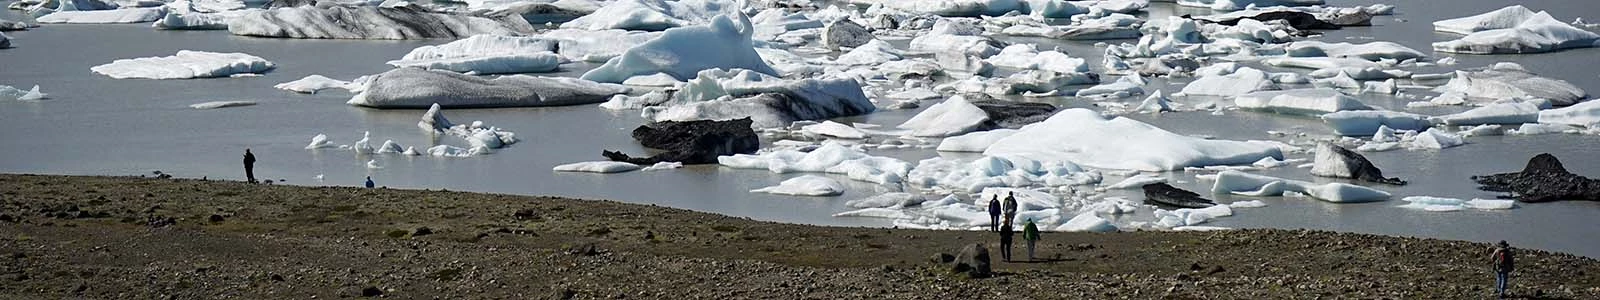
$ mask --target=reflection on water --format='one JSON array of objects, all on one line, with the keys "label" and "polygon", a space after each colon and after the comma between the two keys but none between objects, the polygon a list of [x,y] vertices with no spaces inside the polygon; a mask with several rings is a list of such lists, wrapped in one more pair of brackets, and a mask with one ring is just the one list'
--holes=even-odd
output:
[{"label": "reflection on water", "polygon": [[[747,193],[797,175],[693,165],[679,170],[604,175],[552,173],[551,167],[563,163],[601,159],[601,149],[646,153],[627,134],[642,121],[634,111],[612,112],[589,105],[567,107],[448,110],[446,115],[457,122],[478,120],[516,132],[523,141],[492,155],[461,159],[354,154],[334,149],[303,150],[310,137],[323,132],[341,144],[351,144],[369,130],[376,144],[388,139],[421,149],[433,144],[465,145],[452,137],[435,138],[415,127],[422,110],[375,110],[344,105],[350,95],[342,90],[303,96],[271,87],[315,73],[343,80],[388,70],[384,62],[399,57],[414,47],[448,42],[444,40],[404,41],[281,40],[239,37],[220,31],[156,31],[143,24],[125,25],[54,25],[12,33],[16,48],[0,50],[0,84],[19,86],[41,85],[52,101],[0,103],[0,172],[129,175],[159,170],[185,177],[239,178],[238,161],[243,148],[250,147],[258,155],[257,174],[291,184],[356,186],[370,174],[380,186],[580,197],[654,204],[783,222],[857,226],[888,226],[882,219],[832,218],[831,213],[847,210],[842,201],[897,189],[840,179],[850,190],[842,197],[794,197]],[[1400,201],[1338,205],[1302,198],[1261,198],[1269,207],[1236,210],[1236,217],[1218,219],[1210,226],[1306,228],[1482,241],[1509,240],[1515,244],[1600,257],[1600,233],[1590,229],[1600,202],[1527,204],[1510,211],[1419,212],[1396,208]],[[1543,151],[1557,155],[1576,173],[1600,177],[1600,160],[1593,160],[1600,136],[1547,135],[1472,138],[1469,145],[1442,151],[1399,151],[1367,154],[1390,175],[1412,181],[1405,187],[1379,187],[1398,196],[1422,195],[1488,199],[1496,194],[1476,190],[1467,176],[1519,170],[1528,158]],[[115,80],[88,72],[89,67],[121,58],[168,55],[182,49],[248,53],[272,60],[279,67],[262,77],[195,80]],[[1431,42],[1455,37],[1431,32],[1430,21],[1476,14],[1506,5],[1498,1],[1400,0],[1397,16],[1376,18],[1376,26],[1325,32],[1324,41],[1394,41],[1425,51]],[[1268,137],[1267,130],[1322,136],[1331,133],[1318,119],[1229,111],[1220,116],[1205,112],[1127,116],[1183,134],[1229,139],[1306,139]],[[1462,67],[1476,67],[1499,61],[1515,61],[1538,73],[1571,82],[1592,91],[1600,89],[1600,77],[1585,62],[1592,62],[1600,50],[1581,49],[1536,55],[1477,56],[1455,55]],[[1544,0],[1518,2],[1565,20],[1581,16],[1600,16],[1600,8],[1583,1]],[[1098,66],[1102,50],[1087,42],[1063,42],[1032,38],[1003,38],[1007,41],[1040,43],[1040,49],[1058,49]],[[894,126],[917,111],[887,111],[838,120]],[[976,155],[912,149],[872,152],[913,162],[935,156],[972,158]],[[187,108],[189,104],[220,100],[252,100],[257,106],[202,111]],[[1340,181],[1308,176],[1305,169],[1288,167],[1260,172],[1267,175],[1320,182]],[[1147,15],[1157,17],[1210,12],[1157,2]],[[1190,173],[1174,172],[1175,186],[1198,191],[1210,189]],[[1360,95],[1369,104],[1401,110],[1410,99]],[[1032,99],[1010,98],[1073,107],[1093,107],[1087,100],[1063,97]],[[1185,80],[1155,79],[1149,89],[1175,92]],[[1149,221],[1149,210],[1116,218],[1118,222]],[[560,76],[575,76],[593,65],[568,64]],[[385,168],[368,171],[363,163],[376,158]],[[1414,69],[1419,73],[1445,72],[1447,66]],[[1219,203],[1258,198],[1218,196]],[[1112,191],[1111,195],[1142,198],[1133,191]],[[1434,108],[1423,113],[1449,113],[1462,108]],[[1214,99],[1178,99],[1178,103],[1200,104]],[[1329,1],[1336,5],[1368,4],[1372,1]],[[6,11],[0,18],[17,19],[14,11]]]}]

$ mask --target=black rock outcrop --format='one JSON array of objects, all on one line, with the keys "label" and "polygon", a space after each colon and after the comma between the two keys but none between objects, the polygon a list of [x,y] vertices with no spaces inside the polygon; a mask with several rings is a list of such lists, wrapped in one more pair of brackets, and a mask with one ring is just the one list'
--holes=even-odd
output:
[{"label": "black rock outcrop", "polygon": [[1212,22],[1223,25],[1232,26],[1236,25],[1242,19],[1252,19],[1264,22],[1274,20],[1286,20],[1291,27],[1300,30],[1325,29],[1328,30],[1341,28],[1342,27],[1318,18],[1312,14],[1298,11],[1278,10],[1265,10],[1253,13],[1243,12],[1212,16],[1198,16],[1193,18]]},{"label": "black rock outcrop", "polygon": [[718,162],[716,157],[737,154],[751,154],[760,148],[759,137],[751,127],[752,120],[747,118],[722,121],[693,121],[679,122],[671,121],[659,122],[640,126],[632,132],[632,136],[643,146],[666,151],[647,157],[635,157],[616,151],[603,151],[602,155],[611,160],[643,165],[648,165],[660,162],[679,162],[685,164],[710,164]]},{"label": "black rock outcrop", "polygon": [[1056,112],[1057,108],[1051,104],[1043,103],[1011,102],[1006,101],[989,100],[971,102],[986,113],[989,119],[978,129],[983,130],[989,130],[1003,128],[1021,128],[1022,126],[1042,121],[1050,117]]},{"label": "black rock outcrop", "polygon": [[1166,183],[1155,183],[1142,186],[1147,202],[1152,202],[1156,204],[1184,208],[1203,208],[1216,205],[1214,201],[1200,197],[1199,194],[1172,186]]},{"label": "black rock outcrop", "polygon": [[1579,200],[1600,201],[1600,180],[1588,178],[1568,172],[1557,158],[1547,153],[1542,153],[1532,158],[1522,172],[1506,173],[1470,177],[1479,184],[1481,190],[1512,193],[1501,197],[1515,199],[1522,202],[1544,202],[1564,200]]}]

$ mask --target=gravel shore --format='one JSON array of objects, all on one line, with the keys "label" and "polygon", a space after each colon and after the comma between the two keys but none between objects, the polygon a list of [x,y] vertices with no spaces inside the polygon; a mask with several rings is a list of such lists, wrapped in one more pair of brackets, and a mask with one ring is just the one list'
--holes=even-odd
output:
[{"label": "gravel shore", "polygon": [[[0,298],[31,299],[78,298],[113,299],[313,298],[378,297],[409,299],[571,299],[616,298],[673,299],[856,299],[860,298],[965,299],[1021,296],[1052,299],[1264,299],[1345,298],[1469,299],[1494,297],[1485,243],[1298,230],[1242,230],[1196,232],[1044,233],[1036,262],[999,262],[997,238],[992,233],[814,226],[772,223],[678,209],[605,201],[438,191],[261,185],[238,182],[126,177],[0,175]],[[1512,294],[1525,299],[1600,299],[1600,260],[1559,253],[1519,248]],[[953,254],[973,243],[985,244],[995,258],[993,277],[973,279],[933,261],[941,253]]]}]

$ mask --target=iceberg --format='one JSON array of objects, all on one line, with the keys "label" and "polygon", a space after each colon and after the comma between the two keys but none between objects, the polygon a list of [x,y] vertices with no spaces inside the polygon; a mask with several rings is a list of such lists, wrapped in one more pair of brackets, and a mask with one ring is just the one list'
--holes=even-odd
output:
[{"label": "iceberg", "polygon": [[837,196],[843,194],[845,190],[842,184],[832,179],[815,175],[805,175],[793,178],[782,181],[779,185],[749,191],[755,193],[765,193],[783,195],[808,196]]},{"label": "iceberg", "polygon": [[871,196],[867,198],[852,200],[846,202],[846,206],[854,208],[901,208],[920,204],[926,200],[922,196],[915,194],[899,192],[892,192]]},{"label": "iceberg", "polygon": [[1336,134],[1347,136],[1362,136],[1376,134],[1381,126],[1399,130],[1411,130],[1418,131],[1427,129],[1433,125],[1428,116],[1402,112],[1370,110],[1372,111],[1343,111],[1325,114],[1321,116],[1322,120],[1331,127]]},{"label": "iceberg", "polygon": [[1196,7],[1230,11],[1237,10],[1243,10],[1252,7],[1295,6],[1301,6],[1320,5],[1326,3],[1322,0],[1176,0],[1178,6],[1183,6]]},{"label": "iceberg", "polygon": [[1133,96],[1145,93],[1143,86],[1147,82],[1137,74],[1131,74],[1126,76],[1120,77],[1114,82],[1097,85],[1079,90],[1075,92],[1075,96],[1080,97],[1108,97],[1117,98]]},{"label": "iceberg", "polygon": [[1527,70],[1519,64],[1502,62],[1481,69],[1456,71],[1454,77],[1443,86],[1438,87],[1434,91],[1444,94],[1460,96],[1468,100],[1497,100],[1518,98],[1525,99],[1548,99],[1556,106],[1565,106],[1572,105],[1584,100],[1588,95],[1584,90],[1568,82],[1539,76]]},{"label": "iceberg", "polygon": [[740,5],[734,1],[718,0],[689,0],[677,1],[655,0],[619,0],[608,4],[586,15],[562,24],[561,28],[569,29],[592,30],[620,29],[629,30],[659,31],[677,27],[684,27],[709,23],[713,17],[729,12],[739,11]]},{"label": "iceberg", "polygon": [[1372,110],[1372,108],[1364,104],[1358,99],[1349,96],[1337,90],[1327,89],[1297,89],[1293,90],[1271,91],[1262,91],[1241,95],[1235,98],[1235,103],[1239,108],[1261,110],[1285,114],[1295,114],[1318,115],[1342,111],[1363,110]]},{"label": "iceberg", "polygon": [[1252,68],[1245,67],[1237,70],[1230,74],[1199,77],[1185,86],[1180,92],[1184,95],[1199,96],[1236,96],[1257,91],[1275,89],[1274,85],[1265,72]]},{"label": "iceberg", "polygon": [[262,73],[273,68],[274,64],[262,58],[242,53],[222,53],[181,50],[173,56],[122,59],[90,68],[93,72],[119,79],[135,78],[156,79],[184,79],[226,77],[243,73]]},{"label": "iceberg", "polygon": [[870,66],[903,59],[903,54],[891,44],[877,39],[873,39],[840,55],[832,61],[835,64],[850,66]]},{"label": "iceberg", "polygon": [[647,119],[654,121],[724,120],[751,117],[754,121],[753,126],[757,128],[768,128],[785,126],[797,120],[818,120],[869,113],[877,109],[863,92],[859,82],[846,78],[811,78],[799,80],[788,80],[749,70],[731,70],[713,69],[700,72],[696,77],[685,84],[662,103],[649,105],[640,113]]},{"label": "iceberg", "polygon": [[1077,108],[1060,111],[1043,122],[1025,126],[1015,134],[1002,139],[984,151],[985,155],[993,156],[1014,155],[1041,161],[1069,161],[1094,168],[1148,171],[1163,171],[1218,165],[1250,164],[1265,157],[1283,158],[1282,150],[1270,143],[1210,140],[1180,135],[1136,120],[1119,117],[1109,119],[1092,110]]},{"label": "iceberg", "polygon": [[214,109],[231,107],[252,106],[258,104],[253,101],[212,101],[210,102],[199,103],[188,105],[194,109],[199,109],[203,110],[208,109]]},{"label": "iceberg", "polygon": [[1119,229],[1105,219],[1098,216],[1092,212],[1083,212],[1075,216],[1063,224],[1053,229],[1053,231],[1066,232],[1115,232]]},{"label": "iceberg", "polygon": [[1466,209],[1493,210],[1501,210],[1510,209],[1515,207],[1515,200],[1500,200],[1478,199],[1465,200],[1454,198],[1450,198],[1427,196],[1410,196],[1400,199],[1408,203],[1398,207],[1413,209],[1418,209],[1427,211],[1440,212],[1460,211]]},{"label": "iceberg", "polygon": [[1090,172],[1071,162],[1059,161],[1043,162],[1025,158],[1012,156],[1006,157],[987,156],[973,160],[954,159],[938,157],[922,160],[908,174],[910,183],[916,186],[938,188],[969,193],[978,193],[990,188],[1011,187],[1017,188],[1041,186],[1053,187],[1092,184],[1100,182],[1102,178],[1098,172]]},{"label": "iceberg", "polygon": [[928,14],[949,17],[999,16],[1014,11],[1025,11],[1027,2],[1019,0],[852,0],[852,2],[870,5],[882,5],[886,8],[918,14]]},{"label": "iceberg", "polygon": [[[1342,183],[1328,183],[1319,185],[1309,182],[1258,175],[1229,170],[1218,173],[1212,188],[1213,193],[1227,193],[1250,196],[1280,196],[1287,192],[1295,192],[1305,194],[1311,197],[1329,202],[1340,203],[1370,202],[1387,200],[1391,197],[1388,192],[1360,186]],[[1223,208],[1227,205],[1218,205]]]},{"label": "iceberg", "polygon": [[1448,125],[1473,125],[1496,124],[1518,124],[1538,122],[1540,114],[1540,107],[1534,103],[1526,102],[1510,102],[1506,103],[1496,103],[1476,108],[1456,114],[1441,116],[1433,118],[1436,122]]},{"label": "iceberg", "polygon": [[1459,135],[1443,131],[1437,128],[1430,128],[1418,134],[1406,146],[1417,149],[1432,149],[1436,150],[1459,146],[1465,144],[1464,139]]},{"label": "iceberg", "polygon": [[805,132],[824,136],[848,139],[862,139],[867,137],[867,133],[850,126],[831,121],[824,121],[824,122],[810,125],[802,126],[801,130]]},{"label": "iceberg", "polygon": [[612,58],[601,66],[583,74],[582,79],[599,82],[620,83],[631,77],[664,73],[683,81],[688,81],[704,70],[722,68],[738,68],[775,76],[779,73],[764,62],[752,47],[751,35],[753,30],[750,20],[742,14],[731,17],[719,14],[708,24],[670,29],[654,39],[627,50],[617,57]]},{"label": "iceberg", "polygon": [[441,106],[435,102],[422,116],[418,124],[420,128],[436,133],[441,133],[462,138],[468,141],[471,148],[479,148],[494,149],[518,142],[514,133],[500,128],[486,125],[479,121],[463,124],[453,124],[443,115]]},{"label": "iceberg", "polygon": [[74,11],[58,11],[36,18],[37,23],[56,24],[117,24],[153,22],[162,18],[166,12],[165,8],[153,7],[151,8],[135,8],[100,10]]},{"label": "iceberg", "polygon": [[488,34],[479,34],[439,45],[422,46],[412,49],[399,60],[419,60],[466,57],[507,54],[529,54],[558,51],[560,39],[540,36],[515,36]]},{"label": "iceberg", "polygon": [[203,13],[190,10],[180,11],[173,9],[169,9],[169,11],[161,18],[153,23],[152,26],[158,29],[169,30],[226,30],[232,17],[240,15],[242,13]]},{"label": "iceberg", "polygon": [[554,53],[547,52],[543,53],[486,55],[461,57],[408,60],[393,60],[386,63],[396,67],[411,67],[435,70],[442,70],[472,74],[542,73],[556,71],[565,59]]},{"label": "iceberg", "polygon": [[585,30],[562,29],[545,32],[539,37],[557,40],[556,52],[571,60],[588,62],[603,63],[637,46],[660,37],[661,32],[645,32],[618,30],[589,31]]},{"label": "iceberg", "polygon": [[536,77],[524,75],[514,75],[488,79],[444,71],[437,71],[412,68],[398,68],[374,76],[365,83],[362,91],[346,103],[353,105],[377,108],[423,108],[438,104],[446,108],[490,107],[528,107],[584,104],[605,102],[612,95],[626,93],[629,89],[620,85],[599,83],[573,78]]},{"label": "iceberg", "polygon": [[1539,53],[1574,48],[1595,47],[1600,41],[1600,35],[1557,20],[1544,11],[1535,13],[1519,4],[1483,14],[1434,22],[1435,30],[1467,35],[1457,40],[1433,43],[1433,50],[1443,52],[1478,54],[1529,53]]},{"label": "iceberg", "polygon": [[1304,57],[1358,58],[1370,61],[1391,60],[1401,61],[1427,57],[1424,53],[1396,43],[1380,41],[1362,44],[1340,43],[1329,43],[1318,41],[1298,41],[1288,45],[1286,51],[1289,56]]},{"label": "iceberg", "polygon": [[227,29],[234,35],[283,38],[340,39],[386,39],[459,38],[481,34],[515,35],[533,32],[532,26],[520,17],[493,19],[471,16],[436,13],[414,8],[393,8],[333,6],[324,8],[315,6],[298,6],[247,12],[232,19]]},{"label": "iceberg", "polygon": [[1062,73],[1086,73],[1090,71],[1083,58],[1074,58],[1057,51],[1038,51],[1033,44],[1015,44],[1002,49],[999,53],[984,60],[996,66],[1013,68],[1025,70],[1041,70]]},{"label": "iceberg", "polygon": [[276,88],[301,93],[305,93],[314,94],[323,89],[338,88],[351,89],[352,82],[346,81],[342,81],[333,79],[320,75],[313,74],[297,80],[278,84],[274,86]]},{"label": "iceberg", "polygon": [[977,129],[989,119],[988,114],[982,109],[968,101],[963,96],[957,95],[943,102],[935,104],[922,111],[897,127],[912,130],[910,136],[923,137],[945,137],[964,134]]},{"label": "iceberg", "polygon": [[1600,126],[1600,101],[1589,101],[1562,108],[1539,111],[1537,122],[1551,124],[1561,124],[1583,126],[1594,128]]},{"label": "iceberg", "polygon": [[717,157],[718,164],[726,167],[738,169],[765,169],[775,173],[815,172],[846,175],[849,179],[884,184],[893,184],[903,182],[911,168],[910,164],[898,159],[868,155],[860,151],[855,150],[831,141],[809,152],[803,152],[792,150],[783,150],[754,155],[742,154]]},{"label": "iceberg", "polygon": [[1017,129],[996,129],[994,130],[968,133],[958,136],[949,137],[942,140],[935,151],[948,152],[983,152],[996,142],[1017,132]]},{"label": "iceberg", "polygon": [[[559,165],[554,167],[552,171],[561,172],[578,172],[601,173],[617,173],[633,171],[642,168],[639,166],[631,163],[610,161],[593,161],[589,162],[582,162]],[[429,152],[433,152],[431,148]]]},{"label": "iceberg", "polygon": [[0,99],[4,99],[28,101],[40,100],[45,99],[48,95],[39,91],[39,86],[35,85],[29,90],[22,90],[10,86],[0,85]]},{"label": "iceberg", "polygon": [[303,148],[310,150],[311,149],[332,148],[339,147],[330,141],[327,135],[323,134],[318,134],[312,138],[310,143]]}]

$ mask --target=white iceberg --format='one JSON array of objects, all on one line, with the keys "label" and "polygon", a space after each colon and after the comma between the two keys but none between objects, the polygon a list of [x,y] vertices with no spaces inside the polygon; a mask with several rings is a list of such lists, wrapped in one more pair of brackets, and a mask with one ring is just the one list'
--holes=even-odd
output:
[{"label": "white iceberg", "polygon": [[583,74],[582,79],[600,82],[621,83],[630,77],[663,73],[670,75],[679,80],[688,81],[704,70],[722,68],[727,69],[738,68],[775,76],[779,73],[764,62],[752,47],[751,37],[753,26],[742,13],[732,17],[720,14],[708,24],[670,29],[658,37],[628,50],[609,60],[604,64]]},{"label": "white iceberg", "polygon": [[1408,142],[1410,143],[1404,146],[1415,149],[1431,149],[1438,150],[1463,145],[1466,143],[1460,135],[1443,131],[1437,128],[1430,128],[1425,131],[1419,133]]},{"label": "white iceberg", "polygon": [[1379,190],[1355,185],[1340,183],[1328,183],[1319,185],[1309,182],[1258,175],[1229,170],[1217,174],[1212,189],[1212,193],[1227,193],[1250,196],[1280,196],[1287,192],[1302,193],[1314,198],[1330,202],[1344,203],[1382,201],[1390,198],[1390,193]]},{"label": "white iceberg", "polygon": [[1235,105],[1241,108],[1261,110],[1285,114],[1295,114],[1318,115],[1342,111],[1363,110],[1371,110],[1372,108],[1362,103],[1359,99],[1346,95],[1338,90],[1326,89],[1296,89],[1292,90],[1272,91],[1262,91],[1241,95],[1235,98]]},{"label": "white iceberg", "polygon": [[1288,55],[1300,57],[1358,58],[1370,61],[1391,60],[1401,61],[1426,57],[1424,53],[1397,43],[1383,41],[1360,44],[1342,43],[1328,43],[1320,41],[1309,40],[1295,42],[1288,45],[1286,49]]},{"label": "white iceberg", "polygon": [[1205,96],[1236,96],[1257,91],[1275,89],[1274,85],[1265,72],[1252,68],[1241,68],[1231,74],[1199,77],[1185,86],[1180,92],[1184,95]]},{"label": "white iceberg", "polygon": [[683,27],[708,23],[714,17],[727,12],[739,11],[741,2],[718,0],[687,0],[677,1],[655,0],[619,0],[608,4],[582,17],[563,23],[560,28],[568,29],[597,30],[616,29],[658,31],[678,27]]},{"label": "white iceberg", "polygon": [[414,68],[398,68],[374,76],[366,81],[361,91],[346,103],[352,105],[379,108],[423,108],[438,104],[448,108],[477,107],[518,107],[572,105],[605,102],[611,95],[626,93],[629,89],[620,85],[599,83],[573,78],[539,77],[520,75],[504,76],[492,79],[470,76],[452,72],[427,70]]},{"label": "white iceberg", "polygon": [[640,169],[641,167],[631,163],[611,161],[593,161],[589,162],[582,162],[559,165],[553,168],[553,171],[560,172],[578,172],[601,173],[618,173],[632,171]]},{"label": "white iceberg", "polygon": [[1515,200],[1501,200],[1479,199],[1464,200],[1455,198],[1451,198],[1427,196],[1410,196],[1400,199],[1409,203],[1398,206],[1403,208],[1418,209],[1428,211],[1441,212],[1458,211],[1466,209],[1493,210],[1501,210],[1510,209],[1515,207]]},{"label": "white iceberg", "polygon": [[797,120],[818,120],[869,113],[877,108],[865,95],[858,81],[847,78],[810,78],[799,80],[788,80],[749,70],[730,70],[714,69],[700,72],[696,77],[685,84],[662,103],[648,104],[641,113],[642,117],[654,121],[724,120],[750,117],[753,121],[752,126],[758,128],[768,128],[785,126]]},{"label": "white iceberg", "polygon": [[400,60],[418,60],[467,57],[506,54],[530,54],[548,52],[555,52],[558,48],[560,39],[540,36],[516,36],[485,34],[481,34],[438,45],[422,46],[415,48],[403,56]]},{"label": "white iceberg", "polygon": [[1006,157],[986,156],[973,160],[954,159],[938,157],[922,160],[908,174],[910,183],[922,187],[932,187],[948,190],[975,193],[991,188],[1000,188],[1009,187],[1016,188],[1046,186],[1053,187],[1092,184],[1100,182],[1102,178],[1098,172],[1090,172],[1075,164],[1063,161],[1053,161],[1043,162],[1020,157]]},{"label": "white iceberg", "polygon": [[1595,47],[1600,41],[1600,35],[1557,20],[1544,11],[1535,13],[1519,4],[1483,14],[1434,22],[1435,30],[1467,35],[1459,39],[1450,41],[1433,43],[1434,51],[1472,54],[1539,53],[1574,48]]},{"label": "white iceberg", "polygon": [[1428,116],[1402,112],[1370,110],[1372,111],[1343,111],[1321,115],[1322,120],[1331,127],[1336,134],[1348,136],[1358,136],[1371,135],[1377,132],[1381,126],[1399,130],[1413,130],[1418,131],[1426,129],[1433,125]]},{"label": "white iceberg", "polygon": [[534,32],[532,27],[521,17],[494,19],[472,16],[429,12],[425,10],[404,8],[354,7],[333,5],[328,7],[314,6],[299,6],[247,12],[230,20],[228,30],[234,35],[287,38],[338,39],[382,39],[459,38],[480,34],[514,35]]},{"label": "white iceberg", "polygon": [[393,60],[386,63],[396,67],[413,67],[426,69],[443,70],[473,74],[541,73],[556,71],[565,60],[556,53],[544,53],[487,55],[462,57],[409,60]]},{"label": "white iceberg", "polygon": [[350,89],[351,82],[332,79],[321,75],[317,75],[313,74],[297,80],[278,84],[273,87],[300,93],[307,93],[314,94],[323,89],[338,88]]},{"label": "white iceberg", "polygon": [[944,137],[965,134],[976,129],[989,119],[988,114],[977,106],[967,101],[963,96],[957,95],[943,102],[935,104],[922,111],[897,127],[912,130],[910,135],[920,137]]},{"label": "white iceberg", "polygon": [[675,169],[682,168],[684,165],[680,162],[658,162],[658,163],[642,168],[641,171],[655,171]]},{"label": "white iceberg", "polygon": [[1162,171],[1218,165],[1250,164],[1267,156],[1282,160],[1283,155],[1280,149],[1272,143],[1209,140],[1176,134],[1137,120],[1119,117],[1109,119],[1092,110],[1078,108],[1064,110],[1041,122],[1025,126],[1018,132],[997,142],[983,153],[991,156],[1014,155],[1041,161],[1068,161],[1095,168],[1149,171]]},{"label": "white iceberg", "polygon": [[801,130],[805,132],[824,136],[848,139],[862,139],[867,137],[867,133],[848,125],[843,124],[831,121],[824,121],[824,122],[810,125],[802,126]]},{"label": "white iceberg", "polygon": [[830,178],[814,175],[805,175],[793,178],[782,181],[779,185],[752,190],[749,192],[758,193],[765,193],[783,195],[808,196],[837,196],[843,194],[845,190],[842,184]]},{"label": "white iceberg", "polygon": [[996,142],[1006,137],[1016,133],[1018,129],[1002,129],[967,133],[959,136],[948,137],[942,140],[935,151],[950,152],[983,152]]},{"label": "white iceberg", "polygon": [[854,208],[899,208],[917,205],[925,201],[922,195],[900,192],[893,192],[875,195],[867,198],[851,200],[846,202],[846,206]]},{"label": "white iceberg", "polygon": [[879,4],[886,8],[919,14],[928,14],[949,17],[999,16],[1009,12],[1022,10],[1027,7],[1025,1],[1015,0],[850,0],[852,2],[870,5]]},{"label": "white iceberg", "polygon": [[599,63],[603,63],[639,45],[643,44],[660,36],[662,32],[646,32],[619,30],[606,30],[598,31],[561,29],[545,32],[539,36],[543,38],[553,39],[558,42],[556,52],[572,60]]},{"label": "white iceberg", "polygon": [[273,68],[274,64],[262,58],[242,53],[222,53],[181,50],[174,56],[122,59],[90,68],[93,72],[119,79],[135,78],[158,79],[182,79],[226,77],[243,73],[261,73]]},{"label": "white iceberg", "polygon": [[1084,59],[1071,57],[1058,51],[1038,51],[1033,44],[1015,44],[1004,48],[996,55],[987,58],[984,60],[996,66],[1013,68],[1025,70],[1042,70],[1060,73],[1085,73],[1090,71]]},{"label": "white iceberg", "polygon": [[45,99],[48,95],[39,91],[39,86],[35,85],[29,90],[22,90],[10,86],[0,85],[0,99],[4,99],[28,101],[40,100]]},{"label": "white iceberg", "polygon": [[1114,82],[1102,84],[1078,90],[1074,95],[1078,97],[1107,97],[1116,98],[1127,97],[1144,93],[1143,85],[1147,82],[1137,74],[1131,74],[1126,76],[1120,77]]},{"label": "white iceberg", "polygon": [[334,148],[339,147],[329,140],[328,136],[324,134],[318,134],[312,138],[311,142],[304,148],[307,149]]},{"label": "white iceberg", "polygon": [[1075,216],[1063,224],[1052,229],[1052,231],[1069,232],[1114,232],[1119,231],[1117,227],[1107,220],[1098,216],[1092,212],[1084,212]]},{"label": "white iceberg", "polygon": [[1541,123],[1575,125],[1579,126],[1596,127],[1595,125],[1600,124],[1600,101],[1589,101],[1562,108],[1539,111],[1537,122]]},{"label": "white iceberg", "polygon": [[846,175],[849,179],[884,184],[891,184],[903,182],[911,168],[910,164],[894,158],[873,156],[830,141],[809,152],[790,150],[773,151],[756,155],[744,154],[717,157],[719,165],[737,169],[765,169],[775,173],[815,172]]},{"label": "white iceberg", "polygon": [[1324,0],[1176,0],[1177,5],[1182,6],[1196,7],[1230,11],[1237,10],[1243,10],[1252,7],[1295,6],[1302,6],[1319,5],[1324,4]]},{"label": "white iceberg", "polygon": [[1541,99],[1550,100],[1554,106],[1564,106],[1576,104],[1587,97],[1586,91],[1568,82],[1539,76],[1527,70],[1519,64],[1501,62],[1482,69],[1457,71],[1445,85],[1435,88],[1435,92],[1462,97],[1466,100]]},{"label": "white iceberg", "polygon": [[36,18],[36,22],[50,24],[117,24],[153,22],[162,18],[166,12],[165,8],[155,7],[149,8],[134,8],[103,10],[77,11],[58,11]]},{"label": "white iceberg", "polygon": [[1153,212],[1156,219],[1155,224],[1162,227],[1171,228],[1190,227],[1208,222],[1213,219],[1223,217],[1232,216],[1233,212],[1231,207],[1227,205],[1216,205],[1211,207],[1201,208],[1185,208],[1172,210],[1158,209]]},{"label": "white iceberg", "polygon": [[1496,103],[1476,108],[1460,113],[1435,117],[1438,123],[1449,125],[1472,125],[1495,124],[1518,124],[1539,122],[1540,107],[1534,103],[1526,102],[1508,102],[1506,103]]},{"label": "white iceberg", "polygon": [[210,102],[199,103],[188,105],[194,109],[214,109],[231,107],[252,106],[258,104],[253,101],[212,101]]},{"label": "white iceberg", "polygon": [[496,127],[485,125],[481,120],[465,124],[453,124],[443,115],[441,106],[435,102],[421,117],[417,127],[436,133],[443,133],[465,139],[472,148],[483,148],[494,149],[518,142],[515,133]]}]

